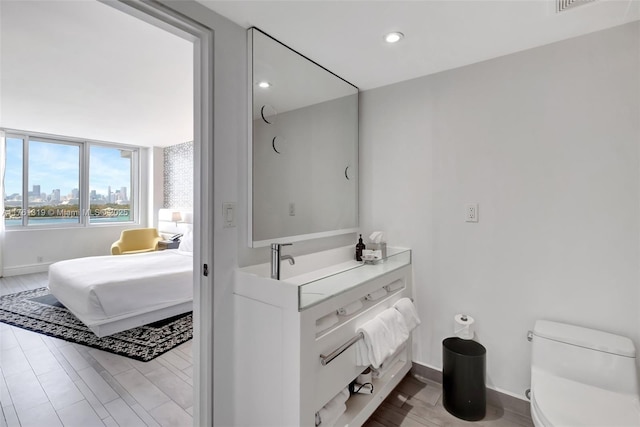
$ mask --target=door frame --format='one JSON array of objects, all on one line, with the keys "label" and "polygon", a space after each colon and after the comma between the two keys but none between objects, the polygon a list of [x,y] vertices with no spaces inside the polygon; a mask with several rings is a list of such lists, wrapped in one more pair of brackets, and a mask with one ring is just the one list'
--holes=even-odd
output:
[{"label": "door frame", "polygon": [[214,223],[205,219],[213,218],[214,186],[214,125],[213,121],[214,43],[214,30],[195,21],[154,0],[97,0],[194,43],[194,111],[194,254],[193,336],[194,341],[193,362],[193,385],[194,399],[193,420],[194,426],[213,426],[214,417],[213,394],[214,293],[213,283],[214,261]]}]

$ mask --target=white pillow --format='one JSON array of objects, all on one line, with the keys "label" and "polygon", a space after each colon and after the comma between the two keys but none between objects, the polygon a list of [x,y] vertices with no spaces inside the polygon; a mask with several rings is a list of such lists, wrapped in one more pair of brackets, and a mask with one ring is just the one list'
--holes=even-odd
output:
[{"label": "white pillow", "polygon": [[182,237],[179,245],[178,250],[188,252],[193,252],[193,233],[191,230],[187,231],[186,231]]}]

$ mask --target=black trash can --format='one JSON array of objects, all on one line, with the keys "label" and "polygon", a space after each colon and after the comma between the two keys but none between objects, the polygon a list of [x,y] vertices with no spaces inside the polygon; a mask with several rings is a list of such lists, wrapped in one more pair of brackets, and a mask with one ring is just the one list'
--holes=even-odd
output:
[{"label": "black trash can", "polygon": [[486,388],[485,383],[486,361],[486,348],[477,342],[456,337],[443,339],[443,404],[446,410],[453,415],[464,420],[471,421],[481,420],[486,414]]}]

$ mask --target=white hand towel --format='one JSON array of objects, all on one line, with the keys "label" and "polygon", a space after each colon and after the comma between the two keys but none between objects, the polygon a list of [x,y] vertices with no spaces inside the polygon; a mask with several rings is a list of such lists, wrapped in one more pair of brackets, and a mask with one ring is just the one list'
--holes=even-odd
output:
[{"label": "white hand towel", "polygon": [[337,314],[340,315],[345,316],[350,315],[360,310],[363,306],[363,304],[361,300],[357,300],[345,306],[340,308],[337,310]]},{"label": "white hand towel", "polygon": [[379,299],[387,295],[387,290],[383,288],[380,288],[380,289],[366,295],[365,299],[372,301],[378,300]]},{"label": "white hand towel", "polygon": [[418,315],[416,308],[412,301],[408,298],[402,298],[394,304],[395,309],[401,313],[405,321],[407,328],[410,332],[418,326],[421,322]]},{"label": "white hand towel", "polygon": [[358,341],[356,345],[356,362],[358,366],[366,366],[370,365],[374,368],[379,368],[383,361],[389,356],[396,352],[409,337],[409,332],[403,317],[396,309],[392,307],[384,311],[374,318],[361,326],[357,331],[364,333],[364,339]]},{"label": "white hand towel", "polygon": [[346,402],[350,396],[348,388],[342,390],[335,396],[322,408],[318,412],[320,423],[323,427],[334,425],[337,420],[346,410]]},{"label": "white hand towel", "polygon": [[333,427],[343,413],[346,412],[346,404],[342,403],[332,407],[330,412],[325,406],[319,412],[320,421],[321,421],[319,426],[324,427]]},{"label": "white hand towel", "polygon": [[350,395],[350,393],[348,387],[346,387],[339,392],[333,399],[338,401],[342,403],[344,403],[349,399]]},{"label": "white hand towel", "polygon": [[316,321],[316,333],[322,332],[323,331],[329,328],[339,322],[339,320],[336,314],[335,313],[331,313],[331,314],[325,316],[321,318]]}]

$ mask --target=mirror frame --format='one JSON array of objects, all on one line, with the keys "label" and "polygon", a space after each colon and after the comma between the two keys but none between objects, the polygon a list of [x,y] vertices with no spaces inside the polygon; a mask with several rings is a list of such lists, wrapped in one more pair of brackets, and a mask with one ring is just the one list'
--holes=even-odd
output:
[{"label": "mirror frame", "polygon": [[[252,31],[257,31],[288,49],[292,52],[307,60],[353,87],[357,91],[358,97],[360,92],[359,88],[321,65],[283,43],[256,27],[251,27],[247,29],[247,58],[248,110],[248,165],[247,169],[248,173],[248,208],[247,210],[248,226],[247,230],[248,246],[254,248],[264,247],[268,246],[272,243],[287,243],[341,235],[358,232],[359,228],[359,178],[357,184],[355,193],[356,203],[355,210],[356,216],[355,225],[348,228],[324,231],[298,235],[285,236],[267,240],[253,241],[253,137],[253,94],[254,90],[253,73],[253,42]],[[356,130],[356,152],[359,152],[359,123]],[[357,165],[356,169],[359,176],[359,154],[356,158]]]}]

